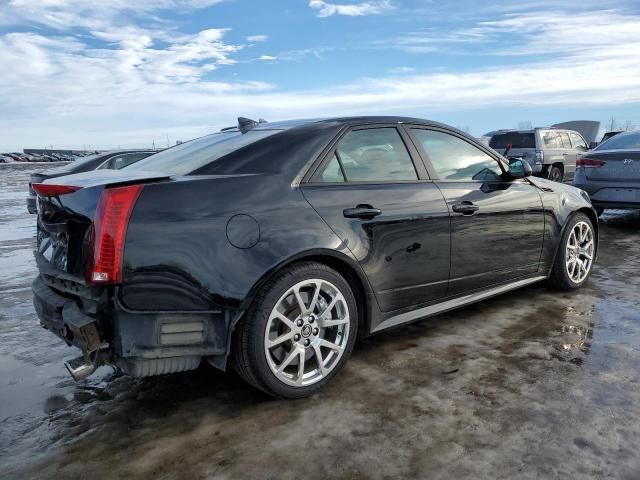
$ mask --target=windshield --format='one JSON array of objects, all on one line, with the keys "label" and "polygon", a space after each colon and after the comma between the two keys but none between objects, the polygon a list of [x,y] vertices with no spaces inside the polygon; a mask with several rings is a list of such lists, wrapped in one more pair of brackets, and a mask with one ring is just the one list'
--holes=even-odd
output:
[{"label": "windshield", "polygon": [[505,133],[494,135],[489,142],[489,146],[494,149],[506,149],[510,143],[514,149],[525,148],[535,148],[535,137],[533,132],[508,132]]},{"label": "windshield", "polygon": [[594,151],[601,150],[616,150],[621,149],[623,150],[640,149],[640,131],[635,131],[633,132],[621,133],[612,137],[595,148]]},{"label": "windshield", "polygon": [[238,131],[222,132],[201,137],[178,145],[142,160],[128,167],[127,170],[148,171],[172,175],[186,175],[228,154],[283,130],[253,130],[243,134]]}]

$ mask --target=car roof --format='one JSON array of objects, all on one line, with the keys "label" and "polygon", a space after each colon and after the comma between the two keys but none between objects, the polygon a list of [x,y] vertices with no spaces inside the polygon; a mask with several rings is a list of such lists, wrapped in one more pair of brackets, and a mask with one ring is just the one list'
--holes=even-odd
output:
[{"label": "car roof", "polygon": [[[359,124],[405,123],[412,124],[418,124],[441,127],[443,128],[452,129],[452,127],[438,122],[419,118],[402,116],[347,116],[343,117],[334,117],[303,119],[298,119],[259,123],[252,130],[285,130],[302,127],[307,127],[315,125],[338,124],[348,125]],[[224,131],[233,131],[238,128],[231,129],[231,128]]]}]

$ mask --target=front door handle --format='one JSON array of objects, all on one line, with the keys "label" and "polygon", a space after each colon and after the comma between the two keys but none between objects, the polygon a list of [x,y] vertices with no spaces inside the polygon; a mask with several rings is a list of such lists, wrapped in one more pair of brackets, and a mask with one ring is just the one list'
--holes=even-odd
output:
[{"label": "front door handle", "polygon": [[477,211],[480,207],[468,201],[463,201],[462,203],[456,204],[452,206],[453,211],[458,213],[462,213],[464,215],[471,215]]},{"label": "front door handle", "polygon": [[343,210],[343,214],[345,218],[355,218],[367,220],[370,220],[382,213],[380,209],[375,208],[370,205],[364,204],[360,204],[353,208],[348,208]]}]

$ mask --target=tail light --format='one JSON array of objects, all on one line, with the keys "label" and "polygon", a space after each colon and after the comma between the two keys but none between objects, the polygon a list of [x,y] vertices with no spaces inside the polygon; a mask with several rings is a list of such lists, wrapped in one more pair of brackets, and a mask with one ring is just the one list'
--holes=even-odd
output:
[{"label": "tail light", "polygon": [[39,183],[35,183],[30,186],[39,196],[44,197],[52,197],[59,196],[67,194],[72,193],[82,188],[77,186],[58,185]]},{"label": "tail light", "polygon": [[94,223],[92,254],[89,264],[87,275],[89,284],[113,284],[122,282],[123,266],[124,243],[130,217],[133,209],[142,189],[142,185],[131,185],[129,186],[103,189],[96,212]]},{"label": "tail light", "polygon": [[544,152],[540,150],[536,150],[535,153],[535,164],[543,164],[544,162]]},{"label": "tail light", "polygon": [[587,159],[581,158],[583,159],[579,159],[575,162],[577,167],[590,168],[600,168],[607,163],[601,160],[593,159]]}]

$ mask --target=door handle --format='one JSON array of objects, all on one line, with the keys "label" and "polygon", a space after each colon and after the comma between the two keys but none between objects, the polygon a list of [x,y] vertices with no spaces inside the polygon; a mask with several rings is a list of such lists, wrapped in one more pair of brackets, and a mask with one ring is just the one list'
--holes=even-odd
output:
[{"label": "door handle", "polygon": [[464,215],[471,215],[477,211],[480,207],[468,201],[463,201],[462,203],[456,204],[452,206],[453,211],[458,213],[462,213]]},{"label": "door handle", "polygon": [[364,204],[360,204],[353,208],[348,208],[343,210],[343,214],[345,218],[355,218],[367,220],[370,220],[382,213],[380,209],[375,208],[370,205]]}]

